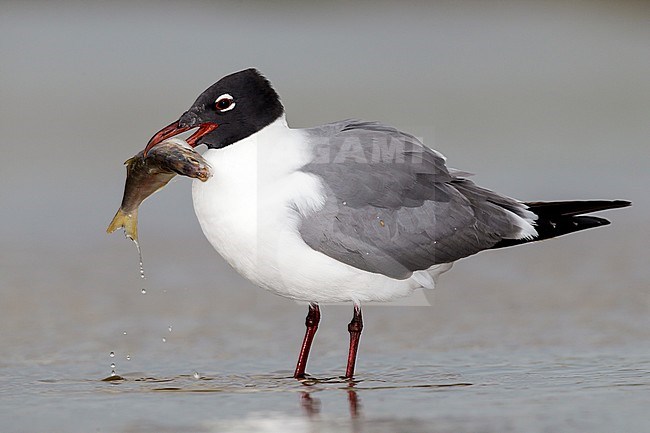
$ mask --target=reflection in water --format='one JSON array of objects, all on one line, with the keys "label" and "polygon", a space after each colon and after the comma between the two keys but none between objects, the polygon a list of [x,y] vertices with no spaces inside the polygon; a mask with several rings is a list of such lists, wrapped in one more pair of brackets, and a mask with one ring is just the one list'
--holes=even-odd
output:
[{"label": "reflection in water", "polygon": [[311,392],[303,391],[300,394],[300,404],[308,418],[313,418],[320,413],[321,407],[321,403],[320,399],[315,398],[311,397]]},{"label": "reflection in water", "polygon": [[[351,422],[351,430],[349,431],[356,433],[361,431],[361,407],[362,407],[358,393],[354,388],[357,382],[350,381],[346,390],[349,417]],[[300,405],[308,419],[314,421],[318,419],[321,412],[322,406],[321,400],[311,396],[317,390],[311,390],[309,391],[301,391],[300,396]],[[305,383],[303,380],[303,385],[308,387],[313,385],[313,383]]]},{"label": "reflection in water", "polygon": [[[315,416],[320,414],[322,405],[321,400],[311,396],[311,392],[305,391],[300,393],[300,404],[308,418],[314,418]],[[347,389],[347,396],[350,419],[353,419],[359,417],[361,413],[361,406],[357,391],[353,389]]]},{"label": "reflection in water", "polygon": [[356,418],[360,415],[360,411],[361,407],[359,398],[357,392],[353,389],[348,389],[348,394],[349,412],[352,419]]}]

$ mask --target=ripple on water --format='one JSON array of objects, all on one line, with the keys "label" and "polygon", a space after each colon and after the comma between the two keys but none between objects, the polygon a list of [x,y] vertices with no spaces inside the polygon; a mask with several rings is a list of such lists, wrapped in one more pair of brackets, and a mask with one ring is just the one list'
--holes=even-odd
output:
[{"label": "ripple on water", "polygon": [[164,377],[144,376],[136,374],[125,374],[118,377],[112,376],[107,377],[102,381],[109,381],[124,387],[124,391],[133,391],[135,386],[140,392],[159,392],[163,391],[176,392],[220,392],[243,393],[270,392],[295,392],[308,390],[313,391],[337,390],[344,389],[367,390],[414,389],[419,388],[441,389],[473,386],[471,382],[463,380],[459,377],[447,374],[437,374],[398,375],[375,374],[362,375],[352,381],[339,376],[325,376],[317,377],[308,375],[305,379],[295,380],[292,376],[290,371],[265,374],[243,375],[204,375],[197,372],[170,377]]}]

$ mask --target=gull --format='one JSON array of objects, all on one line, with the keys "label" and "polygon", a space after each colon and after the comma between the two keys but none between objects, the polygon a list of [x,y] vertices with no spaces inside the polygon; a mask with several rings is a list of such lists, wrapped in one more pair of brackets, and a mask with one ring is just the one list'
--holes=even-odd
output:
[{"label": "gull", "polygon": [[309,352],[321,318],[319,303],[351,302],[355,311],[348,327],[350,339],[345,379],[353,379],[362,325],[361,303],[376,301],[388,301],[407,296],[419,289],[433,289],[440,274],[450,269],[454,262],[482,251],[529,243],[608,224],[606,219],[583,214],[631,205],[623,200],[521,202],[476,185],[464,172],[447,167],[445,157],[410,134],[383,123],[350,119],[299,130],[288,127],[282,102],[269,81],[254,68],[227,75],[204,91],[181,117],[155,134],[145,148],[145,152],[164,140],[190,130],[197,129],[186,141],[190,146],[207,145],[204,157],[215,170],[208,182],[192,182],[193,207],[203,232],[216,251],[238,272],[253,283],[283,297],[308,303],[306,330],[294,374],[296,379],[304,379]]}]

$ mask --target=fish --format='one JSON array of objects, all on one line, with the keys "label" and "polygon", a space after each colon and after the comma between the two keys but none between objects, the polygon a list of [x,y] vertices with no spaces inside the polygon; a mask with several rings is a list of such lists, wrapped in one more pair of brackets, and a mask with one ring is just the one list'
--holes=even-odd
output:
[{"label": "fish", "polygon": [[138,239],[137,223],[139,206],[147,198],[162,188],[177,175],[181,175],[198,179],[205,182],[212,176],[212,169],[208,162],[198,153],[192,150],[184,140],[172,138],[158,144],[147,152],[146,158],[143,150],[125,162],[127,173],[123,197],[120,207],[107,229],[107,233],[112,233],[118,229],[123,227],[125,236],[137,243]]}]

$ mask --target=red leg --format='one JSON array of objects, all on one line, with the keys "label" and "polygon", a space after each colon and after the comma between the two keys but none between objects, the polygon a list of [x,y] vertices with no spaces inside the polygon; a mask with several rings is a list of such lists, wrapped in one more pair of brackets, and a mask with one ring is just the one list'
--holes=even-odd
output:
[{"label": "red leg", "polygon": [[356,304],[354,306],[354,314],[352,319],[348,326],[348,330],[350,334],[350,344],[345,379],[352,379],[354,374],[358,347],[361,333],[363,328],[363,323],[360,305]]},{"label": "red leg", "polygon": [[306,330],[301,349],[294,375],[294,378],[299,379],[304,378],[307,361],[314,336],[317,330],[320,319],[320,313],[319,306],[312,302],[309,306],[309,311],[305,322]]}]

